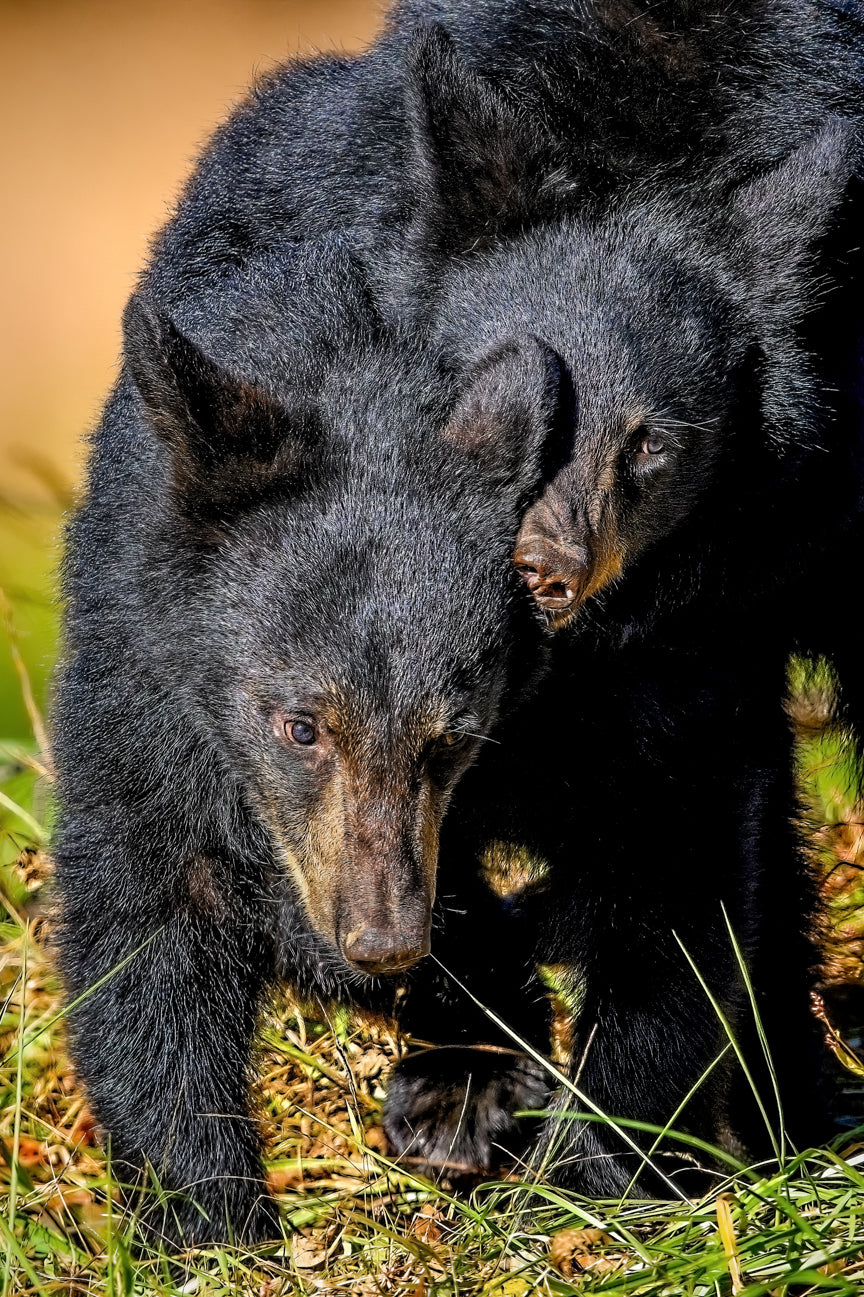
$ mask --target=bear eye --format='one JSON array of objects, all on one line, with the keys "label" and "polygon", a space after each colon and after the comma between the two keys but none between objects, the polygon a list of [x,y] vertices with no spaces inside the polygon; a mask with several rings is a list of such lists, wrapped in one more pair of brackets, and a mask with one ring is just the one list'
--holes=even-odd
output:
[{"label": "bear eye", "polygon": [[653,434],[649,434],[642,438],[640,449],[640,453],[649,456],[653,456],[662,453],[665,448],[665,443],[660,436]]},{"label": "bear eye", "polygon": [[294,742],[300,745],[307,746],[314,744],[316,740],[316,731],[314,725],[306,721],[296,721],[292,722],[286,722],[285,729],[287,736]]},{"label": "bear eye", "polygon": [[436,741],[438,747],[452,750],[465,744],[469,736],[466,731],[454,729],[441,734]]}]

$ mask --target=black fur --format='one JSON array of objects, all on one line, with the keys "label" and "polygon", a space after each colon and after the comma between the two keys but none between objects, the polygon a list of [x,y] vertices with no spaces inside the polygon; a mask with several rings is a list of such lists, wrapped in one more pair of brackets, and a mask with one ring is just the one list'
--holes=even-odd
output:
[{"label": "black fur", "polygon": [[[721,901],[748,960],[778,1072],[788,1131],[804,1143],[825,1133],[817,1051],[808,1011],[810,880],[791,826],[796,810],[790,739],[783,712],[786,660],[793,647],[826,652],[840,669],[848,719],[860,726],[856,629],[828,625],[818,593],[823,570],[845,572],[861,553],[860,256],[858,248],[860,145],[860,10],[761,5],[726,11],[727,37],[740,44],[736,63],[674,74],[679,94],[645,102],[665,80],[638,39],[625,101],[609,106],[609,84],[595,69],[634,50],[598,37],[592,17],[637,6],[597,5],[584,20],[567,6],[514,7],[518,37],[490,22],[480,41],[468,9],[455,6],[454,32],[468,61],[499,72],[505,93],[476,78],[439,34],[421,41],[416,61],[421,109],[413,109],[420,194],[407,241],[416,254],[409,291],[445,359],[457,370],[503,329],[531,329],[561,360],[564,461],[524,523],[515,559],[552,623],[568,623],[552,679],[549,709],[561,734],[577,736],[551,835],[529,799],[514,816],[514,838],[549,865],[536,958],[567,970],[581,990],[573,1052],[584,1089],[605,1111],[662,1125],[722,1047],[723,1033],[673,935],[683,940],[737,1030],[764,1093],[771,1088],[721,914]],[[721,1066],[691,1102],[678,1125],[750,1155],[770,1148],[740,1076]],[[592,1124],[559,1143],[560,1177],[586,1193],[621,1192],[636,1169],[617,1136]],[[411,1129],[420,1083],[415,1065],[411,1088],[392,1090],[387,1129]],[[685,48],[688,15],[724,22],[712,6],[652,6],[651,20],[678,23]],[[525,147],[524,105],[554,125],[554,137]],[[554,789],[561,770],[534,770],[530,788]],[[417,1106],[417,1129],[425,1133],[431,1092]],[[663,131],[658,120],[671,104],[678,130]],[[498,121],[518,100],[510,133]],[[780,41],[800,60],[790,75]],[[500,202],[480,200],[498,185]]]},{"label": "black fur", "polygon": [[592,0],[582,4],[561,0],[484,0],[399,0],[390,22],[403,38],[411,40],[415,24],[438,23],[448,34],[461,63],[498,86],[523,120],[536,123],[566,149],[583,198],[606,202],[614,193],[647,179],[703,186],[722,177],[745,179],[775,164],[821,127],[827,114],[860,114],[861,30],[862,10],[858,0],[744,0],[731,6],[715,0]]},{"label": "black fur", "polygon": [[[795,636],[853,661],[855,646],[831,644],[810,612],[812,569],[860,524],[856,347],[813,289],[820,274],[841,282],[854,303],[857,200],[843,216],[840,198],[856,170],[861,15],[857,4],[717,3],[511,3],[401,6],[368,56],[295,64],[265,81],[215,138],[159,243],[127,325],[127,367],[95,441],[87,504],[70,532],[67,654],[54,721],[64,809],[57,846],[67,982],[79,993],[149,938],[151,944],[72,1012],[73,1049],[118,1157],[135,1168],[147,1157],[170,1191],[190,1187],[205,1216],[184,1199],[153,1223],[171,1238],[260,1237],[273,1228],[245,1103],[244,1072],[256,1001],[277,972],[309,992],[364,997],[365,985],[344,957],[346,899],[314,930],[273,844],[302,845],[318,776],[275,758],[262,722],[303,679],[343,674],[372,707],[359,715],[375,761],[426,694],[485,734],[541,661],[538,627],[506,566],[519,515],[544,473],[565,544],[595,562],[586,528],[597,453],[614,447],[623,392],[702,430],[680,430],[679,469],[651,495],[632,477],[611,500],[627,556],[623,581],[595,591],[557,645],[551,681],[462,781],[444,828],[436,948],[484,1000],[543,1048],[535,963],[567,969],[583,1000],[571,1027],[584,1090],[614,1114],[663,1122],[723,1043],[716,1021],[671,932],[677,932],[759,1060],[719,903],[723,900],[750,962],[783,1077],[799,1066],[806,1016],[808,882],[788,823],[795,803],[782,702],[786,653]],[[517,1133],[501,1105],[540,1099],[540,1079],[494,1060],[458,1139],[449,1139],[476,1057],[461,1072],[428,1056],[397,1078],[386,1122],[396,1144],[422,1159],[489,1166]],[[723,1066],[689,1106],[685,1126],[759,1151],[765,1142],[735,1075]],[[407,1027],[457,1045],[493,1037],[480,1014],[441,1014],[447,981],[420,968],[408,996]],[[590,1127],[569,1142],[565,1178],[589,1192],[618,1191],[632,1174],[616,1140]],[[475,871],[491,840],[509,838],[549,865],[545,879],[502,908]],[[801,1139],[819,1127],[816,1069],[803,1064],[785,1099]],[[441,806],[473,753],[448,755]],[[423,345],[398,323],[389,337],[370,297],[391,323],[408,317],[432,339]],[[398,940],[419,952],[426,902]],[[394,854],[403,884],[419,861],[404,842]],[[415,20],[432,16],[451,31],[416,35]],[[807,232],[807,259],[781,224]],[[823,411],[836,385],[837,435]],[[427,1120],[444,1088],[440,1126]],[[380,663],[400,663],[385,685]]]},{"label": "black fur", "polygon": [[[451,789],[500,713],[526,684],[538,655],[538,631],[515,585],[509,558],[520,514],[537,476],[545,432],[543,353],[530,347],[496,348],[459,393],[408,340],[388,341],[356,292],[349,259],[330,241],[307,245],[292,261],[237,275],[209,303],[197,300],[194,342],[144,298],[132,299],[126,318],[127,366],[94,440],[87,497],[70,530],[64,585],[70,612],[53,724],[62,814],[55,850],[63,916],[59,947],[70,996],[87,995],[70,1009],[71,1046],[119,1166],[134,1173],[146,1159],[173,1200],[144,1214],[154,1231],[171,1241],[272,1235],[275,1217],[262,1185],[257,1138],[246,1107],[246,1068],[256,1005],[278,975],[309,996],[363,998],[380,1008],[392,1003],[392,989],[377,993],[344,952],[345,919],[394,901],[398,917],[424,904],[419,837],[389,844],[387,858],[368,860],[358,841],[388,809],[381,788],[410,809],[426,788],[424,831],[434,837]],[[310,920],[302,899],[311,871],[329,869],[334,882],[330,922]],[[282,732],[296,713],[318,728],[319,761]],[[353,795],[348,762],[359,746],[363,781]],[[481,433],[506,416],[507,437],[494,441]],[[533,405],[526,392],[535,369],[540,385]],[[335,332],[336,298],[342,303],[342,332]],[[327,801],[338,795],[340,809],[327,819]]]}]

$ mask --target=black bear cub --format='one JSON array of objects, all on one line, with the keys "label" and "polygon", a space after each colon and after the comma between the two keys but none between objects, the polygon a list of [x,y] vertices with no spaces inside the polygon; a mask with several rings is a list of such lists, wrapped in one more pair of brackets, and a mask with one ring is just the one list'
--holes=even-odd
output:
[{"label": "black bear cub", "polygon": [[441,821],[454,785],[537,668],[540,632],[509,561],[521,513],[536,489],[550,420],[547,354],[531,340],[494,347],[458,391],[406,338],[387,339],[338,240],[240,270],[195,305],[193,321],[182,328],[139,295],[126,310],[126,367],[96,435],[87,500],[71,526],[65,576],[69,620],[54,720],[61,812],[56,854],[63,919],[60,946],[71,998],[72,1050],[120,1167],[151,1165],[170,1201],[148,1219],[169,1241],[263,1237],[276,1229],[275,1208],[263,1188],[257,1137],[247,1111],[246,1068],[257,1006],[267,986],[286,977],[305,994],[391,1003],[375,976],[404,968],[428,952]]},{"label": "black bear cub", "polygon": [[[838,295],[826,297],[830,280],[813,272],[845,248],[845,203],[855,194],[860,145],[854,122],[829,117],[782,160],[757,177],[726,184],[722,201],[701,202],[679,184],[634,186],[604,210],[591,201],[567,211],[561,156],[527,155],[523,139],[495,129],[508,111],[438,36],[425,45],[426,79],[416,136],[422,197],[415,210],[414,247],[425,248],[428,280],[416,287],[416,307],[444,358],[458,372],[506,328],[535,332],[557,359],[560,463],[523,522],[514,561],[542,612],[563,633],[536,707],[553,720],[559,744],[534,751],[530,790],[567,788],[538,825],[516,767],[518,725],[461,789],[462,796],[497,764],[498,828],[544,875],[517,889],[511,903],[536,916],[534,958],[565,992],[572,1059],[584,1092],[607,1113],[663,1127],[675,1113],[677,1128],[745,1157],[772,1151],[772,1139],[699,977],[721,1008],[759,1090],[770,1095],[773,1082],[756,1026],[757,1013],[768,1037],[786,1132],[801,1145],[826,1133],[815,1029],[808,1010],[812,887],[793,825],[797,810],[791,737],[784,712],[787,657],[819,624],[818,572],[860,533],[862,426],[853,362],[860,349],[860,257],[846,256]],[[437,1094],[447,1110],[469,1094],[470,1059],[442,1083],[440,1064],[421,1056],[398,1070],[388,1100],[387,1129],[396,1146],[438,1156],[444,1141],[429,1118]],[[574,1120],[559,1152],[558,1176],[583,1192],[620,1194],[640,1171],[617,1132]],[[516,219],[537,192],[545,196],[534,229]],[[513,179],[501,204],[480,205],[502,173]],[[751,1006],[732,939],[737,939],[755,990]],[[826,644],[833,657],[842,649],[843,629]],[[646,1189],[664,1183],[656,1171],[638,1181]],[[545,1145],[560,1137],[560,1122],[550,1122]]]}]

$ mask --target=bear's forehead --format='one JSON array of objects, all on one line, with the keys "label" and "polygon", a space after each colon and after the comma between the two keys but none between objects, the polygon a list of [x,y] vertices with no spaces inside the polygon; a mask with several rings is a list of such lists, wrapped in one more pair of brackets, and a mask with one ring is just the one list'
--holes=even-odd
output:
[{"label": "bear's forehead", "polygon": [[[445,349],[480,351],[502,334],[525,330],[535,333],[576,367],[599,367],[613,374],[615,358],[620,368],[655,351],[689,351],[689,334],[714,330],[725,306],[716,270],[709,256],[697,264],[688,253],[683,225],[678,237],[655,238],[652,231],[624,219],[593,227],[572,221],[530,232],[454,269],[438,326]],[[473,327],[464,327],[469,316]]]},{"label": "bear's forehead", "polygon": [[385,673],[377,679],[351,680],[343,676],[321,681],[319,689],[311,700],[333,732],[345,745],[358,751],[375,749],[392,744],[407,744],[408,748],[422,746],[431,736],[444,732],[458,714],[468,724],[480,723],[465,699],[431,683],[414,692],[392,691],[392,677]]},{"label": "bear's forehead", "polygon": [[338,611],[332,617],[323,617],[312,633],[299,633],[290,615],[280,628],[273,625],[269,636],[260,642],[261,654],[278,669],[280,662],[288,667],[290,678],[346,705],[366,707],[368,702],[385,697],[407,711],[417,699],[424,700],[471,690],[489,671],[499,645],[490,633],[478,634],[458,615],[452,617],[446,609],[418,624],[416,619],[389,610],[381,604],[370,604],[348,619]]},{"label": "bear's forehead", "polygon": [[502,598],[513,539],[502,526],[495,502],[477,492],[448,493],[446,481],[406,482],[393,479],[368,483],[359,476],[346,487],[275,506],[239,527],[213,567],[213,583],[230,593],[230,606],[266,620],[271,609],[279,619],[293,608],[299,609],[301,626],[331,615],[341,625],[370,617],[405,623],[403,635],[411,624],[450,623],[492,597]]},{"label": "bear's forehead", "polygon": [[323,652],[318,656],[296,654],[244,659],[232,677],[232,689],[238,691],[243,713],[251,706],[322,720],[347,753],[377,755],[398,747],[416,754],[431,740],[457,725],[473,735],[493,722],[503,682],[495,668],[466,673],[449,671],[446,665],[417,655],[399,660],[385,653],[357,655],[351,660],[340,661],[334,652]]},{"label": "bear's forehead", "polygon": [[407,706],[412,699],[473,688],[507,648],[510,573],[509,552],[502,549],[501,561],[482,566],[488,555],[479,554],[474,562],[470,548],[455,552],[424,545],[422,562],[415,547],[339,547],[321,556],[302,550],[277,555],[256,553],[257,568],[236,558],[223,581],[228,597],[211,599],[207,615],[218,622],[222,651],[240,668],[267,677],[296,677],[296,685],[330,692],[330,682],[339,682],[339,697],[367,698],[366,687],[374,685],[374,696],[387,696],[390,706]]}]

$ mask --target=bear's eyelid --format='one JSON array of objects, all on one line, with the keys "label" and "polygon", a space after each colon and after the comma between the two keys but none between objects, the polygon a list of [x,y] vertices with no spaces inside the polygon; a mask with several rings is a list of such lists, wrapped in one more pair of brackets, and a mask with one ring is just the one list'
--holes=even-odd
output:
[{"label": "bear's eyelid", "polygon": [[326,727],[318,716],[307,710],[276,707],[272,712],[272,723],[275,731],[286,734],[294,724],[309,725],[317,731]]},{"label": "bear's eyelid", "polygon": [[459,743],[468,738],[484,737],[480,731],[480,720],[473,714],[459,714],[448,719],[432,741],[437,746],[449,746]]},{"label": "bear's eyelid", "polygon": [[453,719],[448,728],[447,733],[457,735],[460,740],[474,739],[485,742],[499,742],[485,733],[483,725],[476,715],[465,715]]},{"label": "bear's eyelid", "polygon": [[481,723],[479,717],[472,713],[461,713],[451,718],[447,727],[448,731],[456,731],[468,733],[476,731],[481,728]]},{"label": "bear's eyelid", "polygon": [[[643,422],[634,432],[631,453],[633,457],[645,460],[656,458],[680,448],[680,438],[664,426],[658,425],[651,427],[647,422]],[[648,442],[660,443],[655,451],[646,451],[645,447]]]}]

